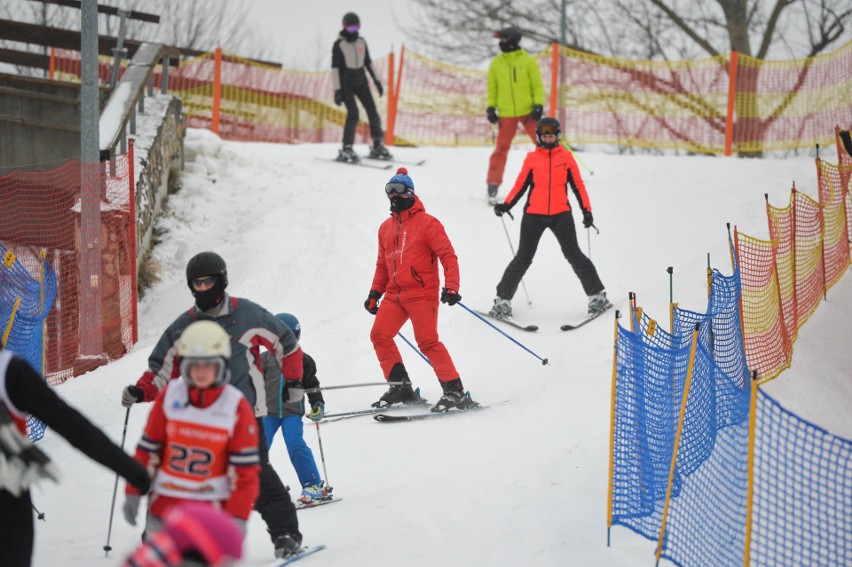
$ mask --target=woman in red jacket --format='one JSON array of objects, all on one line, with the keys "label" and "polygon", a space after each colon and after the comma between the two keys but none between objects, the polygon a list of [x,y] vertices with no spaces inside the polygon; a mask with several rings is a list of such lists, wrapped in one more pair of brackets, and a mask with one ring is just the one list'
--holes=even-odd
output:
[{"label": "woman in red jacket", "polygon": [[519,247],[516,255],[507,267],[497,288],[497,294],[491,314],[499,319],[512,317],[511,301],[522,278],[531,264],[541,237],[546,229],[551,229],[559,243],[563,254],[580,280],[588,299],[588,310],[590,315],[596,315],[612,305],[607,299],[604,287],[591,260],[582,253],[578,245],[574,223],[568,198],[568,185],[570,184],[581,207],[584,227],[593,226],[592,207],[576,162],[571,153],[560,144],[559,137],[561,130],[559,122],[553,117],[544,117],[538,122],[536,130],[537,144],[535,151],[528,153],[516,182],[504,202],[494,206],[495,215],[501,216],[512,208],[529,189],[521,225]]},{"label": "woman in red jacket", "polygon": [[364,306],[370,313],[376,315],[370,337],[386,380],[394,383],[374,406],[386,407],[396,403],[423,403],[413,389],[394,338],[404,323],[411,320],[417,345],[432,365],[442,386],[443,395],[432,411],[445,411],[455,407],[462,409],[474,404],[465,394],[459,375],[447,350],[438,337],[437,322],[440,284],[437,261],[441,262],[446,282],[440,293],[440,301],[451,306],[460,301],[458,260],[441,222],[426,213],[422,203],[414,192],[414,185],[405,168],[400,168],[384,188],[390,203],[391,216],[378,228],[378,254],[372,286]]}]

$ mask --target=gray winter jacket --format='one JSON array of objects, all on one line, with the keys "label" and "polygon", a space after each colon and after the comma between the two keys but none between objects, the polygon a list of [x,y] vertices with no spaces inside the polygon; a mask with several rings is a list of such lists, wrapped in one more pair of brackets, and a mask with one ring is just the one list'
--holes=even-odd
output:
[{"label": "gray winter jacket", "polygon": [[221,325],[231,338],[232,355],[230,360],[231,384],[243,393],[259,418],[268,414],[265,395],[258,396],[257,392],[264,393],[264,376],[261,365],[261,348],[269,350],[280,367],[289,369],[287,383],[300,388],[303,369],[303,355],[294,332],[264,308],[246,299],[229,297],[226,293],[221,310],[215,316],[198,310],[195,306],[182,314],[166,329],[155,346],[148,360],[149,368],[136,383],[145,392],[145,401],[153,401],[159,391],[165,387],[169,380],[180,376],[179,359],[177,352],[177,341],[186,327],[198,320],[213,320]]},{"label": "gray winter jacket", "polygon": [[[306,410],[303,399],[297,404],[287,402],[289,395],[287,383],[274,356],[269,352],[264,352],[261,357],[265,379],[268,415],[278,417],[285,417],[289,415],[304,415]],[[303,353],[303,376],[302,383],[305,390],[318,389],[320,384],[316,374],[316,364],[311,356]],[[308,400],[311,407],[318,402],[325,403],[321,391],[308,392]]]}]

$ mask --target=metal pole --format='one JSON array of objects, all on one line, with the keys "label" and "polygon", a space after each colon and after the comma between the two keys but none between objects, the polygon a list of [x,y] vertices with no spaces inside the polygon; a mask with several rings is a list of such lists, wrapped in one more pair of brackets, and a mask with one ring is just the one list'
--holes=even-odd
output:
[{"label": "metal pole", "polygon": [[81,144],[80,148],[81,174],[80,274],[81,278],[80,295],[80,355],[97,355],[103,354],[101,299],[100,286],[101,280],[100,207],[99,122],[98,54],[98,27],[97,0],[83,0],[81,22]]},{"label": "metal pole", "polygon": [[323,467],[323,471],[325,487],[328,494],[331,494],[332,490],[327,473],[326,465],[322,443],[320,432],[320,426],[319,422],[315,422],[321,456],[321,460]]},{"label": "metal pole", "polygon": [[[113,549],[110,545],[111,534],[111,530],[113,522],[115,501],[117,492],[119,476],[116,472],[112,499],[109,523],[107,541],[103,548],[105,551],[105,556],[108,557],[108,553]],[[128,407],[126,413],[122,435],[121,448],[123,450],[125,442],[129,417],[130,407]]]},{"label": "metal pole", "polygon": [[[516,253],[506,226],[505,221],[502,216],[500,218],[503,225],[504,231],[506,235],[513,257],[515,257]],[[528,306],[532,305],[528,292],[522,277],[521,281],[521,285],[527,300]]]}]

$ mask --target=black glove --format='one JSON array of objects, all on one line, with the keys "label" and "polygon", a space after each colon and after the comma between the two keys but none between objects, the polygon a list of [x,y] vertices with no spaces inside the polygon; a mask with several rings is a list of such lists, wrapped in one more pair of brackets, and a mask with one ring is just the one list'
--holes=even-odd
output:
[{"label": "black glove", "polygon": [[129,407],[135,403],[140,403],[144,401],[144,391],[140,387],[133,385],[129,385],[122,391],[122,405],[125,407]]},{"label": "black glove", "polygon": [[508,213],[512,207],[507,203],[499,203],[494,206],[494,211],[496,216],[501,217],[504,213]]},{"label": "black glove", "polygon": [[444,287],[440,297],[440,301],[449,305],[452,306],[459,302],[462,298],[460,294],[455,290]]},{"label": "black glove", "polygon": [[381,297],[381,293],[375,290],[371,290],[368,295],[368,299],[364,302],[364,306],[366,310],[370,313],[374,315],[377,313],[379,306],[378,301]]},{"label": "black glove", "polygon": [[543,114],[543,105],[534,105],[530,113],[529,117],[534,121],[538,122],[541,118]]},{"label": "black glove", "polygon": [[382,97],[384,93],[383,84],[379,81],[375,81],[375,86],[378,93],[380,97]]},{"label": "black glove", "polygon": [[594,223],[592,212],[584,210],[583,213],[583,225],[586,229],[587,228],[591,227]]},{"label": "black glove", "polygon": [[488,107],[486,110],[486,114],[488,121],[492,124],[496,124],[499,120],[495,107]]},{"label": "black glove", "polygon": [[336,105],[340,106],[343,102],[343,96],[341,88],[334,91],[334,101]]}]

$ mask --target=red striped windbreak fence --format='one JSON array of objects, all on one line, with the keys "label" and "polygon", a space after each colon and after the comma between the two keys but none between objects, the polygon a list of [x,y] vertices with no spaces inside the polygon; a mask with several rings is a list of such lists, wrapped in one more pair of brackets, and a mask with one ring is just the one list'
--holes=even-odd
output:
[{"label": "red striped windbreak fence", "polygon": [[[562,119],[564,136],[571,143],[613,144],[628,147],[671,149],[713,154],[798,149],[831,143],[834,125],[852,122],[852,41],[836,51],[806,59],[782,61],[759,60],[732,52],[724,56],[686,61],[643,61],[602,57],[553,46],[537,55],[547,94],[549,113]],[[346,110],[333,104],[331,71],[307,72],[271,67],[217,51],[185,61],[169,76],[170,90],[182,98],[189,126],[209,128],[226,139],[275,142],[335,142],[340,140]],[[483,116],[486,105],[486,72],[437,61],[403,48],[398,57],[392,53],[375,61],[376,71],[385,78],[387,94],[379,104],[390,144],[455,146],[492,144],[494,132]],[[55,50],[53,68],[66,79],[79,74],[79,53]],[[368,130],[362,123],[358,134],[367,142]]]},{"label": "red striped windbreak fence", "polygon": [[842,158],[838,166],[816,159],[818,202],[793,188],[788,204],[782,206],[766,205],[769,228],[769,240],[763,240],[738,232],[734,234],[741,272],[742,292],[742,323],[746,356],[749,368],[756,371],[761,383],[775,378],[792,363],[792,347],[800,328],[814,312],[822,299],[826,298],[829,290],[845,273],[850,264],[850,240],[852,228],[849,217],[850,204],[849,187],[852,174],[852,161],[840,147],[838,138],[838,153]]}]

